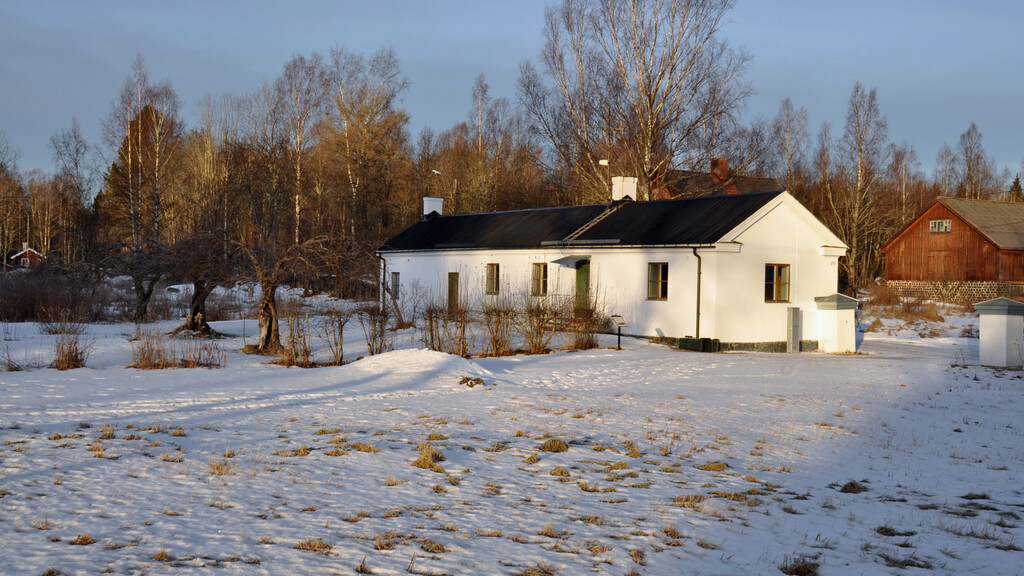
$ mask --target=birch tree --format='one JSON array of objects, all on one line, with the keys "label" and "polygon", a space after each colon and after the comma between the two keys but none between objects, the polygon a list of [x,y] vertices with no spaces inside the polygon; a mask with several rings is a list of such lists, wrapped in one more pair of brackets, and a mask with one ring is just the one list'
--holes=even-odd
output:
[{"label": "birch tree", "polygon": [[565,0],[546,11],[540,71],[529,62],[521,65],[520,94],[532,123],[549,145],[549,153],[593,199],[606,200],[609,187],[602,159],[610,159],[612,171],[637,176],[640,199],[649,198],[651,189],[670,183],[672,167],[705,164],[724,121],[740,107],[751,90],[739,81],[750,56],[732,48],[720,37],[732,0]]},{"label": "birch tree", "polygon": [[861,287],[878,268],[880,263],[877,249],[884,240],[885,230],[880,223],[884,217],[882,195],[879,190],[879,184],[888,163],[890,149],[887,137],[887,120],[880,110],[876,89],[866,90],[859,82],[855,85],[849,100],[844,131],[836,146],[837,154],[834,158],[827,128],[819,136],[819,151],[815,156],[825,204],[823,214],[825,221],[850,248],[842,263],[844,276],[852,287]]},{"label": "birch tree", "polygon": [[274,89],[279,92],[279,96],[282,106],[282,118],[287,136],[294,178],[293,187],[294,213],[294,243],[299,244],[304,196],[304,189],[302,168],[307,159],[310,149],[316,145],[316,131],[312,129],[320,119],[330,88],[328,77],[328,71],[320,54],[313,52],[308,58],[302,55],[296,55],[286,64],[281,74],[275,82]]}]

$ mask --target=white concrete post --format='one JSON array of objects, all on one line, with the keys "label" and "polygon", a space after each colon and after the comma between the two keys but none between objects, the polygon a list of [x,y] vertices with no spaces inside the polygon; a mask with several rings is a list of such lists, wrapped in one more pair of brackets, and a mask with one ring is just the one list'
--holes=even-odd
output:
[{"label": "white concrete post", "polygon": [[974,308],[980,316],[979,353],[980,364],[984,366],[1004,368],[1024,368],[1021,345],[1024,340],[1024,303],[1001,297],[974,304]]},{"label": "white concrete post", "polygon": [[815,301],[817,308],[817,320],[819,339],[819,350],[828,353],[851,353],[856,352],[856,323],[855,312],[859,305],[859,301],[851,297],[836,293],[829,296],[815,297]]}]

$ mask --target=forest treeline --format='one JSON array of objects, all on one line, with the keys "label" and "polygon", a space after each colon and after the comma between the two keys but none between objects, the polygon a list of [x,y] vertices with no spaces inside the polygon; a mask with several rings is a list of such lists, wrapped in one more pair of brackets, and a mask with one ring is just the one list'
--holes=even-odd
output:
[{"label": "forest treeline", "polygon": [[413,137],[403,101],[408,85],[397,54],[387,48],[366,54],[341,48],[293,56],[275,77],[243,94],[205,96],[189,126],[171,80],[153,82],[140,54],[120,87],[114,87],[110,110],[102,122],[103,142],[86,142],[76,119],[51,137],[54,172],[18,171],[16,145],[0,136],[0,246],[8,255],[25,243],[46,255],[49,267],[82,267],[131,277],[138,302],[135,319],[145,321],[149,297],[160,280],[191,281],[199,293],[241,276],[259,281],[265,291],[260,313],[270,339],[276,331],[274,290],[285,281],[327,287],[348,296],[376,277],[375,247],[420,218],[423,195],[445,197],[445,211],[462,213],[608,201],[611,175],[637,176],[640,202],[691,170],[706,172],[711,158],[728,158],[731,175],[775,177],[851,247],[841,269],[845,283],[859,288],[883,272],[879,247],[937,196],[1022,200],[1021,181],[984,152],[981,131],[973,124],[936,154],[933,174],[926,174],[913,143],[890,141],[887,118],[877,90],[854,83],[843,126],[823,125],[812,134],[805,108],[785,98],[774,117],[744,122],[740,116],[754,89],[742,79],[750,54],[732,47],[720,33],[732,3],[728,0],[562,1],[546,10],[543,47],[538,59],[521,64],[518,91],[512,98],[493,96],[483,74],[465,92],[466,120],[439,132],[426,127]]}]

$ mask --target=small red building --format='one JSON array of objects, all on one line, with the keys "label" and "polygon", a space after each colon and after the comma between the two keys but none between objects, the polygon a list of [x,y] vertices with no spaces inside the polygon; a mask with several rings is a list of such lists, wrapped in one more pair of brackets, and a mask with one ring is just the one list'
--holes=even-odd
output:
[{"label": "small red building", "polygon": [[32,248],[28,247],[27,243],[22,243],[22,250],[9,257],[7,264],[10,268],[32,268],[37,266],[46,258],[42,254]]},{"label": "small red building", "polygon": [[1019,295],[1024,293],[1024,203],[989,201],[941,197],[881,248],[885,258],[885,278],[887,283],[902,294],[924,294],[932,298],[960,302],[974,302],[1001,295]]}]

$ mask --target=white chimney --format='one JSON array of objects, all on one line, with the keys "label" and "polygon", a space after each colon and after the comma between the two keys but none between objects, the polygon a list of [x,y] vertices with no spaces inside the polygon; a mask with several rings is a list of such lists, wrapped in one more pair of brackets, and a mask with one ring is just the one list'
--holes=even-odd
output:
[{"label": "white chimney", "polygon": [[22,251],[27,251],[28,249],[29,243],[27,242],[22,242]]},{"label": "white chimney", "polygon": [[423,215],[425,219],[430,213],[435,212],[439,215],[443,214],[443,197],[425,196],[423,199]]},{"label": "white chimney", "polygon": [[616,176],[612,178],[612,201],[618,201],[627,196],[634,200],[636,199],[636,192],[638,179],[634,177]]}]

